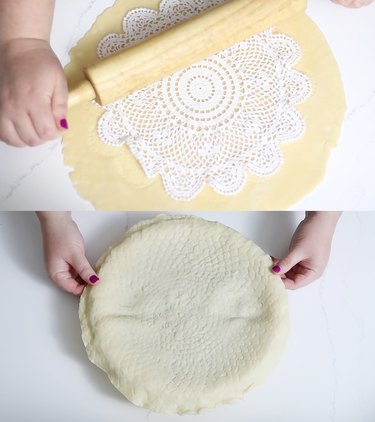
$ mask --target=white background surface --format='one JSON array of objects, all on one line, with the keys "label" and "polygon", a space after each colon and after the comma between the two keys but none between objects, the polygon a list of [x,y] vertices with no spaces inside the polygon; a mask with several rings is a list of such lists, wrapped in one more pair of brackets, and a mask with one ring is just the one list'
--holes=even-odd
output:
[{"label": "white background surface", "polygon": [[[336,5],[327,0],[309,0],[308,13],[319,26],[327,38],[341,69],[344,82],[349,110],[344,125],[338,148],[332,153],[325,180],[302,201],[292,208],[301,210],[308,209],[375,209],[375,167],[373,163],[375,155],[375,58],[374,50],[375,40],[375,3],[368,8],[357,10],[347,9]],[[11,148],[0,142],[0,209],[6,210],[65,209],[83,210],[92,208],[91,204],[81,199],[71,184],[68,174],[69,170],[63,163],[60,141],[54,141],[38,148],[20,150]],[[57,0],[52,40],[52,45],[64,65],[69,61],[68,52],[93,24],[97,16],[107,7],[113,4],[113,0]]]},{"label": "white background surface", "polygon": [[[330,262],[323,278],[308,287],[289,293],[291,333],[286,350],[280,363],[264,384],[251,390],[243,400],[202,415],[181,417],[156,414],[134,406],[121,396],[102,372],[88,361],[80,336],[78,313],[78,299],[61,291],[48,281],[43,267],[39,226],[33,213],[0,213],[0,251],[1,263],[0,328],[0,422],[51,422],[81,421],[100,422],[177,421],[216,422],[225,421],[248,422],[375,422],[375,308],[374,251],[375,213],[350,213],[344,215],[337,228]],[[204,217],[220,221],[238,230],[275,256],[283,255],[298,221],[302,218],[302,213],[265,214],[259,213],[201,213]],[[151,214],[117,213],[77,213],[75,218],[86,240],[88,256],[93,263],[104,250],[118,238],[126,227]]]}]

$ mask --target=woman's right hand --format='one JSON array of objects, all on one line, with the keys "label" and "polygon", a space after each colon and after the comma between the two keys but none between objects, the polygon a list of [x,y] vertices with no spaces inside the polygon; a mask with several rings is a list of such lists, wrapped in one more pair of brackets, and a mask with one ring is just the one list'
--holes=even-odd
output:
[{"label": "woman's right hand", "polygon": [[48,140],[59,138],[63,129],[67,129],[66,115],[67,111],[68,89],[65,75],[62,66],[47,41],[40,39],[12,39],[0,45],[0,139],[10,145],[18,147],[31,146],[37,146]]}]

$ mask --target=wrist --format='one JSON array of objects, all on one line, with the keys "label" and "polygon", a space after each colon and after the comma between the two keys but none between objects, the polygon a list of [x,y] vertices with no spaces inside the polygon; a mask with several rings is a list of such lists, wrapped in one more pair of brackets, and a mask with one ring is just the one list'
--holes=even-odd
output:
[{"label": "wrist", "polygon": [[51,212],[37,211],[36,214],[39,220],[41,225],[44,226],[49,224],[52,223],[54,224],[69,221],[71,221],[71,213],[67,211],[68,212],[57,212],[53,211]]},{"label": "wrist", "polygon": [[337,224],[343,212],[329,211],[307,211],[305,219],[307,221],[311,221],[318,224],[325,230],[333,234],[335,230]]},{"label": "wrist", "polygon": [[37,47],[50,47],[49,40],[42,38],[23,38],[11,37],[13,38],[0,39],[0,50],[2,54],[10,52],[20,53],[34,49]]}]

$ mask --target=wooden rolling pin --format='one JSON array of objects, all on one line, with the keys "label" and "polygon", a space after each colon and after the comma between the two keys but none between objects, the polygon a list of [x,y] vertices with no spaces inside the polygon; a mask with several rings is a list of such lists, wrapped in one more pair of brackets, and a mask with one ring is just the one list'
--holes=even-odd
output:
[{"label": "wooden rolling pin", "polygon": [[228,0],[227,2],[150,38],[141,43],[106,58],[84,69],[84,74],[87,79],[71,90],[69,96],[69,107],[96,99],[101,105],[105,105],[164,78],[192,64],[200,61],[238,43],[254,34],[263,30],[306,9],[306,0]]}]

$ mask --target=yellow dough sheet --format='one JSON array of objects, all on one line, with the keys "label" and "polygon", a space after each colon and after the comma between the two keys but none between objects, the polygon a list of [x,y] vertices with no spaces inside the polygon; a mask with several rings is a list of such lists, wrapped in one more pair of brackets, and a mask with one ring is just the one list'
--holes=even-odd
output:
[{"label": "yellow dough sheet", "polygon": [[[295,68],[299,71],[308,75],[313,84],[313,94],[302,104],[296,107],[303,114],[307,127],[306,131],[302,138],[293,142],[280,144],[284,157],[284,164],[276,174],[268,177],[259,177],[249,173],[246,184],[241,192],[233,196],[224,196],[216,193],[209,187],[205,187],[201,193],[191,201],[186,202],[173,200],[165,191],[160,176],[148,179],[139,164],[127,147],[115,147],[102,143],[97,134],[97,124],[104,111],[95,103],[84,104],[71,110],[68,115],[70,130],[64,137],[64,156],[66,165],[72,168],[71,177],[75,187],[81,196],[91,202],[96,209],[162,210],[280,210],[288,208],[306,195],[323,180],[327,163],[332,149],[336,146],[346,108],[343,87],[337,63],[321,31],[304,12],[305,1],[289,2],[289,7],[295,8],[292,14],[290,8],[285,14],[292,17],[280,22],[280,10],[275,24],[268,20],[265,25],[258,24],[255,32],[272,25],[274,33],[283,33],[293,38],[299,45],[302,51],[302,58]],[[75,84],[82,79],[82,70],[84,66],[97,60],[96,53],[97,44],[106,35],[113,32],[122,33],[122,20],[128,11],[136,7],[158,8],[159,2],[154,0],[142,1],[133,0],[127,1],[119,0],[113,7],[106,10],[97,20],[91,29],[71,51],[71,63],[65,68],[71,84]],[[254,1],[254,13],[260,5],[266,8],[275,3]],[[280,0],[280,4],[285,5],[285,1]]]}]

